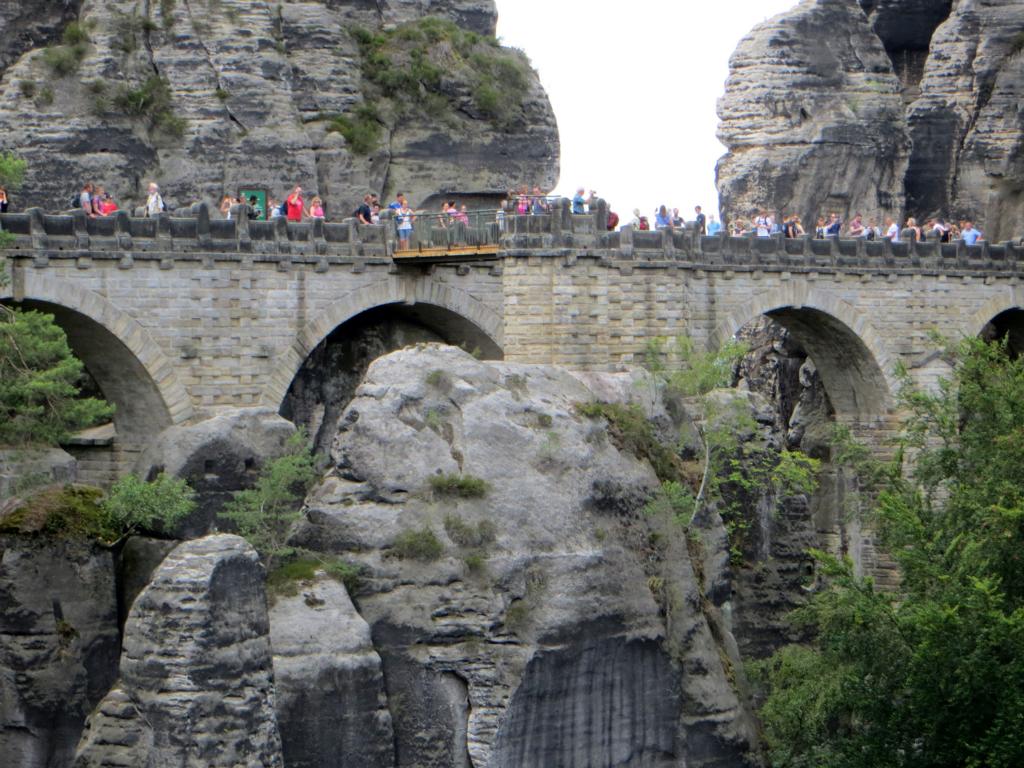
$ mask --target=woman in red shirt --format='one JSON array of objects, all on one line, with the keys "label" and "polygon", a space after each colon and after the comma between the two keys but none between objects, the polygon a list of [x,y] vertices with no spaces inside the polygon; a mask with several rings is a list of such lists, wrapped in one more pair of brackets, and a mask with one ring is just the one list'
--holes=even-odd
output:
[{"label": "woman in red shirt", "polygon": [[293,191],[286,199],[286,212],[287,220],[297,222],[301,222],[304,214],[304,203],[301,195],[302,191],[301,187],[296,186]]}]

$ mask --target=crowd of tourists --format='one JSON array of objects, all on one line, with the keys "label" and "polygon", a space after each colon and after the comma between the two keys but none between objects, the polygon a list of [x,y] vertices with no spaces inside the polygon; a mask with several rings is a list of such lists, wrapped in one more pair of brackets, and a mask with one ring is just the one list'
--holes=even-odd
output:
[{"label": "crowd of tourists", "polygon": [[[738,217],[728,225],[728,233],[735,236],[769,237],[780,234],[789,239],[811,234],[818,239],[845,237],[865,240],[963,242],[972,245],[985,238],[971,220],[949,221],[942,217],[929,218],[922,226],[911,216],[902,226],[889,216],[882,224],[857,212],[847,223],[835,212],[818,217],[812,231],[807,230],[799,215],[777,216],[763,209],[753,212],[748,218]],[[363,225],[379,225],[386,211],[398,234],[400,248],[408,248],[416,220],[426,218],[433,226],[446,227],[459,223],[469,225],[471,213],[478,217],[482,213],[503,229],[507,215],[542,215],[550,212],[557,199],[544,193],[540,186],[522,186],[509,192],[491,218],[487,212],[470,212],[467,205],[452,199],[444,199],[438,212],[414,211],[404,193],[397,193],[392,201],[384,207],[376,194],[368,193],[350,216]],[[307,203],[301,186],[297,185],[282,199],[266,198],[265,206],[257,195],[224,195],[218,209],[223,218],[230,219],[241,208],[250,219],[284,219],[293,222],[326,218],[325,202],[319,195],[313,195]],[[687,221],[676,208],[660,205],[649,218],[635,208],[629,225],[639,231],[689,228],[699,234],[713,236],[722,232],[722,224],[696,205],[693,218]],[[84,210],[89,217],[109,217],[120,209],[118,204],[102,186],[87,181],[71,199],[70,208]],[[597,192],[580,187],[571,200],[571,213],[581,215],[594,211],[599,198]],[[167,210],[157,183],[149,182],[143,212],[151,217]],[[616,230],[621,222],[617,213],[607,210],[607,230]],[[6,191],[0,187],[0,213],[8,212],[10,204]]]},{"label": "crowd of tourists", "polygon": [[[827,216],[818,217],[813,232],[815,239],[847,237],[853,239],[876,240],[886,239],[892,242],[921,241],[953,242],[961,240],[971,246],[983,239],[983,235],[969,219],[948,223],[944,217],[934,217],[927,220],[922,227],[914,217],[908,218],[902,227],[891,217],[885,219],[882,226],[873,219],[868,219],[856,212],[849,222],[844,222],[838,213],[832,212]],[[730,233],[735,236],[752,235],[767,237],[780,234],[788,238],[802,237],[807,234],[800,217],[796,215],[777,217],[764,210],[759,210],[748,219],[736,218],[730,226]]]}]

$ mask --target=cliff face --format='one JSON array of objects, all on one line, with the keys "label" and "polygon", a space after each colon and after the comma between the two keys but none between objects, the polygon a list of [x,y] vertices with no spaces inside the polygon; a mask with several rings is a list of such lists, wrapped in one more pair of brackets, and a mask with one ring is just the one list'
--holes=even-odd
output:
[{"label": "cliff face", "polygon": [[[248,0],[117,1],[85,4],[70,25],[65,5],[54,3],[7,4],[0,12],[0,132],[2,149],[19,151],[29,162],[29,177],[16,204],[63,208],[83,181],[93,180],[122,201],[138,204],[150,179],[160,181],[169,206],[249,188],[265,188],[277,197],[296,183],[325,198],[329,216],[345,217],[368,190],[386,194],[404,191],[416,205],[446,193],[469,199],[503,192],[524,182],[551,188],[557,179],[558,136],[554,118],[538,79],[521,54],[498,48],[494,40],[496,9],[490,0],[431,0],[371,3],[339,0],[278,3]],[[14,6],[36,8],[30,20]]]},{"label": "cliff face", "polygon": [[959,0],[861,0],[860,7],[838,0],[805,0],[798,7],[755,28],[738,46],[719,111],[722,122],[719,134],[730,152],[718,164],[718,182],[724,216],[733,217],[759,206],[812,216],[835,209],[848,218],[856,210],[871,218],[941,215],[979,220],[990,240],[1020,235],[1024,224],[1024,171],[1018,158],[1024,118],[1017,108],[1024,82],[1020,73],[1021,35],[1024,30],[1024,3]]}]

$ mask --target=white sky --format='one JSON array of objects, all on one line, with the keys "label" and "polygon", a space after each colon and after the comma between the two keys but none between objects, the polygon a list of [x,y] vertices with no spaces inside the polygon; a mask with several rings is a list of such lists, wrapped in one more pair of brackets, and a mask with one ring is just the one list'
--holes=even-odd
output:
[{"label": "white sky", "polygon": [[608,200],[625,224],[636,207],[649,216],[660,203],[679,208],[684,218],[693,219],[693,207],[701,203],[706,213],[718,213],[713,167],[725,148],[716,140],[716,100],[723,94],[729,58],[737,43],[758,22],[796,5],[797,0],[637,0],[627,3],[615,0],[580,3],[569,0],[496,0],[499,12],[498,34],[504,44],[523,49],[530,58],[552,102],[559,126],[562,146],[561,179],[555,193],[571,196],[580,185]]}]

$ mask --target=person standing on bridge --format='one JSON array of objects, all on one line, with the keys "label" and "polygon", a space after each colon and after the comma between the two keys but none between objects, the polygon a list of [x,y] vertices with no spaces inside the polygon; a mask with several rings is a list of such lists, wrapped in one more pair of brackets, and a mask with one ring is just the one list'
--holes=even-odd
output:
[{"label": "person standing on bridge", "polygon": [[0,187],[0,213],[7,213],[9,209],[9,202],[8,197],[6,191],[3,187]]},{"label": "person standing on bridge", "polygon": [[584,196],[585,190],[584,188],[579,188],[576,193],[572,201],[572,213],[576,215],[582,215],[586,213],[585,207],[586,201]]},{"label": "person standing on bridge", "polygon": [[413,229],[414,215],[407,202],[403,197],[400,209],[396,210],[395,217],[399,242],[398,248],[403,251],[409,249],[410,245],[410,240]]},{"label": "person standing on bridge", "polygon": [[979,230],[975,229],[973,222],[969,221],[964,221],[964,227],[961,233],[961,239],[969,246],[975,245],[979,239],[982,239],[983,235]]},{"label": "person standing on bridge", "polygon": [[285,204],[287,220],[291,222],[301,222],[305,213],[304,202],[302,196],[302,188],[296,184],[291,194],[286,199]]},{"label": "person standing on bridge", "polygon": [[146,207],[146,216],[155,216],[166,210],[164,203],[160,194],[158,185],[154,182],[150,182],[148,186],[148,193]]},{"label": "person standing on bridge", "polygon": [[702,211],[702,207],[698,204],[695,208],[695,226],[698,235],[707,235],[706,218]]}]

